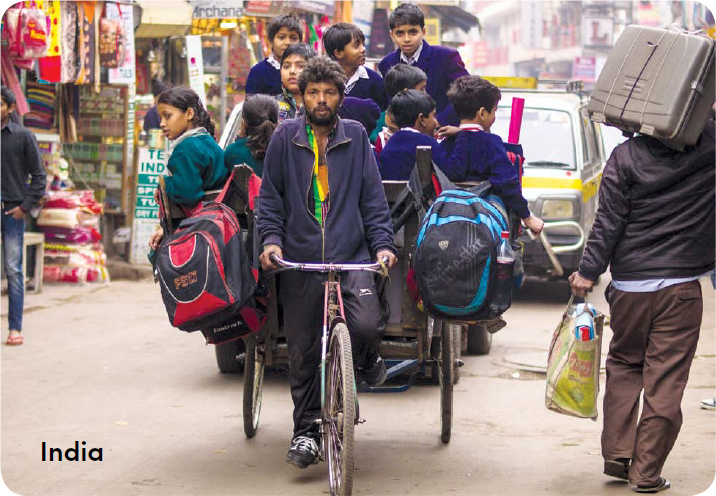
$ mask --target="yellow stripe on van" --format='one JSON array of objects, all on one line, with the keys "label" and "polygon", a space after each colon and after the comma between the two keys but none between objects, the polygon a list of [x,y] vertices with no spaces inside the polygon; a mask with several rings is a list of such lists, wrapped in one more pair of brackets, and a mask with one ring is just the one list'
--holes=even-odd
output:
[{"label": "yellow stripe on van", "polygon": [[582,182],[580,179],[545,177],[522,177],[522,184],[523,188],[548,189],[563,189],[582,190]]}]

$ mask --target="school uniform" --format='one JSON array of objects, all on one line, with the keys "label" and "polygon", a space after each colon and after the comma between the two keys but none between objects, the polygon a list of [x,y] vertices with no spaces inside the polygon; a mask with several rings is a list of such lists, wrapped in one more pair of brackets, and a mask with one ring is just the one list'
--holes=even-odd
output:
[{"label": "school uniform", "polygon": [[235,165],[247,164],[257,176],[261,177],[263,172],[263,160],[256,159],[248,147],[247,138],[239,138],[233,143],[227,146],[224,152],[224,161],[226,166],[229,171],[233,170]]},{"label": "school uniform", "polygon": [[501,138],[497,135],[484,131],[480,125],[474,124],[462,124],[460,132],[455,136],[445,140],[441,144],[443,152],[452,159],[444,164],[441,169],[451,181],[459,182],[466,181],[482,181],[489,180],[507,207],[515,211],[520,218],[527,218],[530,214],[527,200],[523,197],[518,174],[513,165],[509,160]]},{"label": "school uniform", "polygon": [[446,159],[446,155],[435,138],[423,134],[412,128],[402,128],[391,136],[387,143],[379,154],[379,170],[383,180],[407,180],[416,163],[416,146],[430,146],[432,150],[433,161],[442,169]]},{"label": "school uniform", "polygon": [[224,185],[229,171],[224,162],[223,152],[214,139],[205,129],[201,127],[187,131],[172,144],[171,152],[167,165],[170,175],[165,178],[166,191],[168,198],[179,205],[193,206],[202,200],[205,191],[219,189]]},{"label": "school uniform", "polygon": [[245,95],[254,94],[278,95],[282,90],[282,86],[280,72],[280,62],[271,55],[251,68],[247,77]]},{"label": "school uniform", "polygon": [[379,107],[382,112],[387,108],[388,102],[387,95],[382,77],[374,71],[363,66],[359,66],[354,74],[346,83],[345,95],[362,99],[372,99]]},{"label": "school uniform", "polygon": [[409,59],[398,49],[383,58],[379,65],[379,71],[384,77],[390,68],[399,63],[406,63],[414,65],[424,71],[427,76],[426,92],[436,101],[436,109],[439,114],[449,103],[447,92],[451,83],[458,78],[469,74],[462,60],[458,51],[451,48],[440,46],[431,46],[424,39],[422,44],[413,56]]}]

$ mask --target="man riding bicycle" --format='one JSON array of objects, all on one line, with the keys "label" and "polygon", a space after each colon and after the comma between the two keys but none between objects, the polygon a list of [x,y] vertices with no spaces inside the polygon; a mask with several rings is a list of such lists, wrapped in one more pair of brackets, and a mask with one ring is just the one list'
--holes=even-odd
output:
[{"label": "man riding bicycle", "polygon": [[[391,218],[377,165],[367,136],[361,124],[338,118],[337,113],[344,98],[346,77],[338,64],[324,57],[311,59],[298,79],[306,111],[303,117],[284,121],[274,132],[265,157],[257,225],[263,249],[260,259],[263,269],[277,269],[271,258],[272,253],[299,262],[360,263],[387,258],[388,269],[396,263]],[[302,469],[318,461],[320,433],[316,421],[321,415],[319,369],[325,274],[310,272],[289,272],[282,275],[280,287],[289,352],[290,384],[294,408],[294,432],[291,446],[286,461]],[[370,385],[380,385],[386,378],[386,367],[377,350],[385,328],[374,277],[370,272],[349,272],[341,274],[341,293],[355,361],[361,378]]]}]

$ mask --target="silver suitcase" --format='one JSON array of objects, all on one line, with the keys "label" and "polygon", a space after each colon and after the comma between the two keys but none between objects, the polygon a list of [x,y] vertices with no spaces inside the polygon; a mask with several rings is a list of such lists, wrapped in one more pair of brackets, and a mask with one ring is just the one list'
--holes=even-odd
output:
[{"label": "silver suitcase", "polygon": [[716,84],[714,62],[714,40],[703,36],[684,33],[677,30],[635,26],[628,26],[618,39],[609,56],[595,86],[588,105],[588,111],[593,121],[607,124],[629,132],[641,133],[658,139],[673,149],[683,150],[685,146],[694,144],[702,131],[713,103]]}]

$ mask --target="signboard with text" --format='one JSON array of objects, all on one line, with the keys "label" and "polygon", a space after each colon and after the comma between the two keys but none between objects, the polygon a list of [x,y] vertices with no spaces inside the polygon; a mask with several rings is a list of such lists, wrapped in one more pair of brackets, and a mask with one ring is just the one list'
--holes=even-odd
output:
[{"label": "signboard with text", "polygon": [[155,200],[154,195],[159,183],[159,175],[166,175],[167,153],[164,149],[138,148],[138,164],[132,232],[132,239],[130,251],[130,262],[136,264],[148,264],[147,255],[149,251],[148,244],[149,239],[159,222],[159,208]]}]

